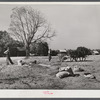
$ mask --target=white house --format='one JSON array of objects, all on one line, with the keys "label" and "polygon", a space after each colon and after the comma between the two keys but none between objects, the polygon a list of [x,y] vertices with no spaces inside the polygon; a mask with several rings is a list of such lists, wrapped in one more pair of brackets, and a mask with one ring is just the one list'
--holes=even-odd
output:
[{"label": "white house", "polygon": [[65,55],[66,57],[66,50],[59,50],[59,52],[58,56],[60,61],[62,61],[62,59]]},{"label": "white house", "polygon": [[99,52],[97,50],[93,50],[93,55],[99,55]]},{"label": "white house", "polygon": [[66,53],[66,50],[59,50],[59,53]]}]

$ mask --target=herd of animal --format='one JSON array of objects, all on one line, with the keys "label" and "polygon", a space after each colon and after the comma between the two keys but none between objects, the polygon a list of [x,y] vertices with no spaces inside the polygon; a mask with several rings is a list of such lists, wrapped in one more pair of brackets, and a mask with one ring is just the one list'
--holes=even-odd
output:
[{"label": "herd of animal", "polygon": [[79,76],[79,74],[75,74],[75,72],[84,72],[84,75],[83,73],[84,77],[92,79],[96,79],[96,78],[93,74],[86,72],[83,71],[85,70],[77,66],[74,66],[73,70],[70,66],[65,66],[67,67],[60,67],[58,73],[57,72],[56,77],[62,79],[60,78],[70,77],[68,76],[76,77],[74,76]]}]

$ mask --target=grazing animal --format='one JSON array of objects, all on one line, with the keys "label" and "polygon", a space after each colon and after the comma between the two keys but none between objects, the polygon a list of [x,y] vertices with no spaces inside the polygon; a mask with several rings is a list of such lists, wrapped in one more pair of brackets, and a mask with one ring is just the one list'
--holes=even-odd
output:
[{"label": "grazing animal", "polygon": [[67,77],[71,74],[69,72],[63,71],[62,72],[58,72],[56,75],[57,78],[62,78]]},{"label": "grazing animal", "polygon": [[19,66],[25,65],[26,63],[22,60],[18,60],[17,62]]}]

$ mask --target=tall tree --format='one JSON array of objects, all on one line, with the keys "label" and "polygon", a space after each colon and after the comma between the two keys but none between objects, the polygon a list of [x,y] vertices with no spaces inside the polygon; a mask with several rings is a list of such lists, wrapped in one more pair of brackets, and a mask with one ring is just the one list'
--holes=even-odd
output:
[{"label": "tall tree", "polygon": [[88,55],[91,55],[91,50],[85,47],[77,47],[76,51],[77,49],[77,55],[80,59],[80,61],[82,57],[82,61],[84,59],[85,60]]},{"label": "tall tree", "polygon": [[42,56],[47,56],[48,55],[48,51],[49,47],[47,42],[42,41],[38,41],[38,42],[34,44],[33,42],[30,46],[30,50],[32,54],[33,52],[35,55]]},{"label": "tall tree", "polygon": [[47,56],[48,54],[48,50],[49,48],[47,42],[38,42],[37,54],[40,56]]},{"label": "tall tree", "polygon": [[53,38],[51,37],[55,36],[55,32],[51,29],[49,23],[48,25],[46,20],[40,11],[33,9],[31,9],[33,8],[28,6],[26,7],[17,7],[13,9],[12,8],[11,21],[10,27],[9,29],[12,37],[16,38],[18,40],[23,42],[26,49],[26,57],[30,56],[29,55],[30,48],[29,47],[32,41],[33,42],[37,42],[37,41],[42,39]]},{"label": "tall tree", "polygon": [[[7,31],[0,31],[0,56],[4,56],[4,52],[7,48],[9,45],[10,49],[11,53],[10,51],[11,55],[12,57],[12,54],[16,51],[12,49],[18,47],[23,47],[23,43],[19,42],[20,41],[15,41],[14,39],[10,37]],[[17,56],[17,55],[16,54],[16,56]]]},{"label": "tall tree", "polygon": [[3,51],[4,53],[5,49],[8,49],[6,47],[10,44],[14,42],[12,42],[13,40],[8,34],[6,31],[0,31],[0,56],[3,56],[4,55]]}]

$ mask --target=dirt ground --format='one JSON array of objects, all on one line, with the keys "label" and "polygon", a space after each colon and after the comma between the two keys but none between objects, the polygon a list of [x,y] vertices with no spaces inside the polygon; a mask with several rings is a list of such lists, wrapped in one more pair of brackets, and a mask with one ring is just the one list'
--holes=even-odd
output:
[{"label": "dirt ground", "polygon": [[[51,58],[53,59],[49,62],[48,59],[48,57],[39,57],[37,56],[26,59],[23,57],[12,57],[12,61],[13,60],[15,64],[13,65],[8,65],[8,67],[5,63],[5,58],[0,58],[0,89],[100,89],[100,55],[90,55],[92,56],[88,56],[86,61],[82,62],[70,62],[69,60],[65,62],[59,62],[59,60],[57,56]],[[75,72],[73,73],[78,75],[76,76],[71,76],[60,79],[56,77],[56,75],[58,72],[60,67],[65,67],[70,66],[73,70],[73,68],[76,65],[83,69],[85,70],[82,72]],[[17,61],[18,59],[22,59],[26,62],[28,63],[32,61],[37,60],[37,64],[31,64],[29,67],[28,65],[20,66],[17,65]],[[93,79],[92,79],[84,77],[84,73],[87,72],[88,72],[92,74],[97,78]],[[45,64],[45,66],[41,66],[40,64]]]}]

